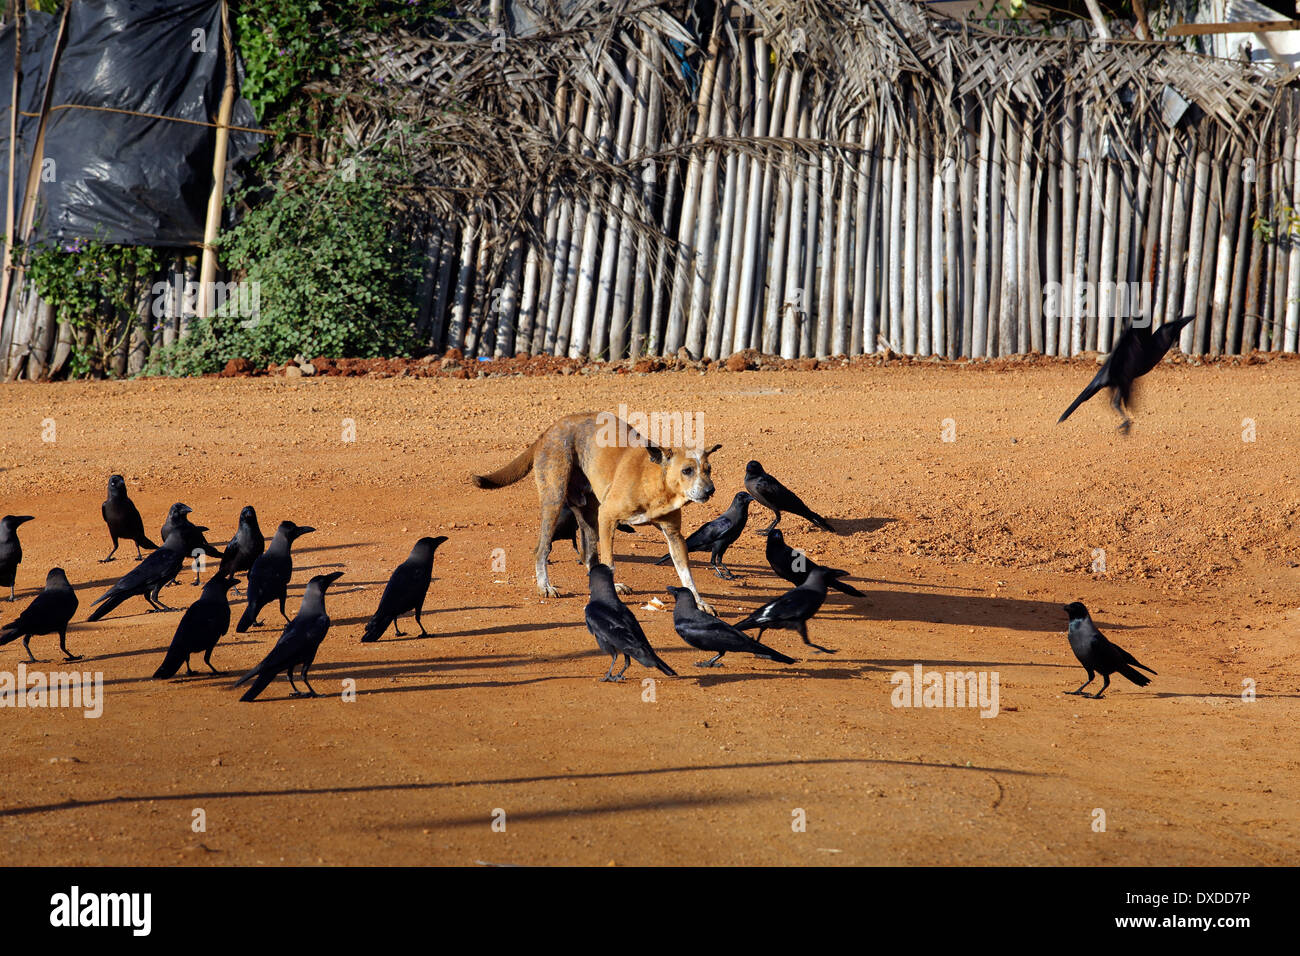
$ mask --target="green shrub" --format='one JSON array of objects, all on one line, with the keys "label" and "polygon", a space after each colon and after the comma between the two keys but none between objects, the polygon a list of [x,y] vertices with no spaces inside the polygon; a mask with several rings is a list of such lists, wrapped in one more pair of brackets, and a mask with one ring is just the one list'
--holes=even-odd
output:
[{"label": "green shrub", "polygon": [[259,309],[255,316],[241,315],[231,300],[207,321],[194,323],[188,336],[155,356],[148,371],[157,374],[195,374],[220,370],[230,359],[247,358],[257,365],[285,362],[295,356],[366,357],[407,355],[417,344],[413,324],[417,309],[411,295],[416,263],[406,243],[391,238],[392,215],[388,202],[395,171],[379,163],[355,167],[355,173],[337,173],[320,185],[278,186],[235,227],[222,237],[220,255],[223,265],[238,272],[256,293]]},{"label": "green shrub", "polygon": [[159,250],[150,247],[109,244],[95,240],[76,239],[65,243],[34,246],[27,249],[28,273],[41,297],[52,304],[60,321],[66,321],[79,333],[89,332],[89,343],[83,348],[79,338],[74,342],[69,371],[71,377],[107,374],[115,352],[136,326],[136,312],[142,283],[149,284],[162,265]]}]

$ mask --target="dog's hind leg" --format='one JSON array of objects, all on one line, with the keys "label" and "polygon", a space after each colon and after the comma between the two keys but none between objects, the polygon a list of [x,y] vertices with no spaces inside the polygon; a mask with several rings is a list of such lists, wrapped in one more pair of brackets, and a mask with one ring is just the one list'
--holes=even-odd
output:
[{"label": "dog's hind leg", "polygon": [[555,527],[566,507],[563,501],[545,500],[541,503],[541,519],[538,541],[535,554],[535,573],[538,593],[545,597],[559,597],[559,591],[549,583],[548,562]]},{"label": "dog's hind leg", "polygon": [[[597,521],[598,543],[598,556],[600,561],[614,570],[613,541],[613,534],[617,521],[611,510],[604,508],[598,508]],[[631,588],[615,579],[614,587],[617,593],[630,593]]]},{"label": "dog's hind leg", "polygon": [[538,593],[545,597],[559,597],[559,591],[550,584],[547,564],[556,527],[564,514],[568,512],[567,495],[571,465],[571,452],[562,447],[558,448],[544,444],[537,450],[534,460],[534,476],[538,487],[541,519],[535,557],[535,574]]},{"label": "dog's hind leg", "polygon": [[598,542],[598,504],[595,500],[594,495],[588,494],[585,503],[580,507],[576,506],[571,509],[578,525],[578,533],[581,543],[580,562],[590,569],[596,559]]}]

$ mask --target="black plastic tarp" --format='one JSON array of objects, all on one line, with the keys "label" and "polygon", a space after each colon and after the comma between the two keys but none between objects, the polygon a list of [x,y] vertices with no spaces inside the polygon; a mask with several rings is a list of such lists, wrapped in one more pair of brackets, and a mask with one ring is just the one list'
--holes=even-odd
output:
[{"label": "black plastic tarp", "polygon": [[[35,234],[38,241],[65,242],[77,237],[116,243],[161,246],[191,246],[202,241],[212,170],[216,121],[225,77],[219,0],[79,0],[71,5],[61,49],[57,54],[45,135]],[[31,11],[24,20],[20,114],[35,114],[43,96],[58,25],[58,17]],[[5,220],[15,27],[0,30],[0,229]],[[37,116],[20,115],[14,205],[20,208],[37,129]],[[261,141],[259,134],[231,131],[228,150],[228,184],[236,161],[254,155]],[[231,125],[254,128],[255,115],[247,102],[237,98]]]}]

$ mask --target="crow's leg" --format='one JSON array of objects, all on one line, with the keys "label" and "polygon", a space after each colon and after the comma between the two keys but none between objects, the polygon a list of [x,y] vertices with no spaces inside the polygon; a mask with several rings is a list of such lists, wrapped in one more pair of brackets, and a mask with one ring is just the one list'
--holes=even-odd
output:
[{"label": "crow's leg", "polygon": [[1066,693],[1074,695],[1081,695],[1084,687],[1085,687],[1093,681],[1095,674],[1093,670],[1086,668],[1088,679],[1080,687],[1073,691],[1067,692]]},{"label": "crow's leg", "polygon": [[715,654],[717,655],[711,659],[703,661],[697,661],[695,666],[702,667],[716,667],[721,666],[720,661],[726,651]]},{"label": "crow's leg", "polygon": [[1116,429],[1123,435],[1128,435],[1131,427],[1131,420],[1126,410],[1124,397],[1119,389],[1112,390],[1111,402],[1112,406],[1122,420]]},{"label": "crow's leg", "polygon": [[309,683],[308,676],[309,664],[304,663],[301,672],[301,679],[306,686],[308,691],[307,696],[315,698],[320,696]]},{"label": "crow's leg", "polygon": [[613,671],[614,667],[617,662],[617,653],[611,655],[611,662],[606,674],[599,680],[602,682],[611,682],[619,680],[620,678],[615,677]]},{"label": "crow's leg", "polygon": [[796,630],[805,644],[822,653],[831,654],[836,653],[836,650],[827,648],[812,642],[807,635],[806,622],[799,622]]}]

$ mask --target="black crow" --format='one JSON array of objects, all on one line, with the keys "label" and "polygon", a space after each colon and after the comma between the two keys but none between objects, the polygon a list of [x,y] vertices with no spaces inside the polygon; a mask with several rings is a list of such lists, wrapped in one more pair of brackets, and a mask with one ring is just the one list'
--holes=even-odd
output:
[{"label": "black crow", "polygon": [[419,538],[407,559],[395,569],[386,585],[376,612],[367,624],[361,640],[365,642],[377,642],[391,623],[397,636],[404,636],[397,624],[400,615],[413,612],[422,636],[429,636],[421,621],[421,612],[431,580],[436,549],[448,539],[444,536]]},{"label": "black crow", "polygon": [[17,534],[17,528],[24,523],[34,519],[33,516],[21,515],[8,515],[0,519],[0,587],[6,586],[10,588],[10,603],[16,599],[15,583],[17,566],[22,561],[22,549]]},{"label": "black crow", "polygon": [[[184,551],[187,556],[193,556],[197,559],[200,554],[219,559],[224,555],[207,541],[204,534],[208,527],[194,525],[187,516],[194,510],[187,505],[177,502],[169,510],[168,515],[162,527],[162,535],[165,540],[174,529],[181,534],[184,545]],[[200,563],[196,560],[194,565],[195,579],[192,585],[197,586],[200,581]]]},{"label": "black crow", "polygon": [[[286,627],[280,639],[259,665],[248,672],[235,683],[237,687],[253,679],[252,686],[241,696],[241,701],[253,701],[279,673],[286,672],[292,688],[292,697],[318,696],[308,681],[308,671],[330,626],[330,620],[325,611],[324,595],[329,586],[341,576],[343,571],[314,576],[307,584],[301,605],[295,617]],[[301,679],[307,688],[306,695],[299,691],[293,679],[293,670],[301,666]]]},{"label": "black crow", "polygon": [[800,498],[787,488],[777,479],[765,472],[761,464],[754,459],[747,463],[744,483],[746,489],[757,502],[772,510],[775,515],[773,522],[759,534],[764,535],[779,524],[783,512],[789,512],[799,515],[824,530],[833,532],[833,528],[825,518],[811,510]]},{"label": "black crow", "polygon": [[129,598],[137,595],[144,596],[151,606],[150,612],[175,610],[161,603],[159,596],[160,590],[178,574],[187,555],[183,533],[176,528],[164,541],[163,546],[153,551],[92,604],[95,609],[88,617],[88,621],[97,621]]},{"label": "black crow", "polygon": [[236,584],[234,578],[219,571],[205,584],[199,599],[185,611],[179,623],[165,658],[153,675],[154,680],[173,677],[184,662],[187,676],[193,674],[189,661],[191,654],[200,652],[204,653],[204,662],[215,676],[222,674],[211,664],[210,657],[219,639],[228,632],[231,615],[227,592]]},{"label": "black crow", "polygon": [[141,547],[156,551],[158,546],[151,542],[145,534],[142,518],[137,508],[128,495],[124,478],[120,475],[115,474],[110,477],[108,484],[108,496],[100,510],[107,525],[112,541],[113,548],[104,559],[100,559],[100,564],[112,561],[120,539],[133,542],[137,549],[137,561],[142,560]]},{"label": "black crow", "polygon": [[[780,529],[774,528],[769,531],[765,549],[767,560],[775,573],[796,586],[803,584],[812,569],[826,567],[819,564],[801,552],[797,552],[786,544]],[[855,597],[865,596],[860,590],[833,577],[827,576],[827,587]],[[847,575],[848,572],[829,568],[824,568],[828,571],[836,571],[837,575]]]},{"label": "black crow", "polygon": [[804,583],[759,608],[734,626],[740,630],[759,629],[759,640],[766,629],[779,629],[792,630],[799,634],[804,643],[823,653],[836,653],[809,640],[806,628],[807,621],[819,611],[825,601],[828,581],[846,572],[820,567],[810,571]]},{"label": "black crow", "polygon": [[720,660],[726,652],[749,653],[761,658],[787,664],[795,663],[794,659],[780,653],[760,643],[724,621],[699,609],[689,589],[671,586],[667,590],[674,596],[676,603],[674,610],[674,627],[679,636],[688,644],[696,649],[716,654],[712,659],[696,662],[696,666],[705,667],[721,666]]},{"label": "black crow", "polygon": [[282,617],[289,622],[285,609],[287,589],[293,571],[291,548],[296,539],[315,530],[308,526],[298,526],[291,521],[283,521],[278,527],[270,545],[265,552],[254,561],[248,575],[247,584],[247,605],[236,627],[237,633],[245,633],[254,625],[261,626],[261,622],[256,620],[262,609],[273,601],[278,600]]},{"label": "black crow", "polygon": [[259,527],[255,509],[251,506],[245,506],[240,512],[236,532],[226,547],[221,559],[218,573],[227,576],[232,576],[250,570],[255,560],[265,552],[265,538]]},{"label": "black crow", "polygon": [[[660,658],[651,647],[638,621],[618,597],[614,587],[613,572],[608,565],[597,562],[589,569],[590,599],[584,610],[586,625],[602,651],[611,655],[611,665],[601,681],[621,681],[633,658],[646,667],[653,667],[669,676],[677,676],[675,671]],[[613,669],[620,653],[625,657],[624,667],[615,675]]]},{"label": "black crow", "polygon": [[37,662],[28,643],[33,636],[55,633],[59,634],[59,645],[67,661],[81,660],[81,656],[74,656],[66,649],[66,630],[78,606],[78,599],[62,568],[53,568],[48,573],[45,586],[17,618],[0,630],[0,646],[22,637],[24,647],[32,663]]},{"label": "black crow", "polygon": [[[740,536],[748,520],[748,506],[755,498],[745,490],[736,494],[731,504],[723,514],[701,526],[686,539],[687,553],[710,552],[710,564],[719,578],[731,580],[737,578],[722,562],[727,550]],[[665,555],[655,563],[662,566],[671,561],[671,555]]]},{"label": "black crow", "polygon": [[1127,410],[1132,398],[1135,381],[1155,367],[1177,339],[1183,327],[1194,320],[1195,315],[1187,315],[1164,325],[1152,332],[1149,321],[1139,328],[1131,324],[1123,331],[1106,361],[1093,379],[1058,419],[1058,424],[1065,421],[1078,407],[1103,388],[1111,389],[1111,405],[1122,419],[1118,429],[1122,434],[1128,434],[1132,423]]},{"label": "black crow", "polygon": [[1082,691],[1094,678],[1094,672],[1102,673],[1104,682],[1102,688],[1092,697],[1099,700],[1109,686],[1111,674],[1117,672],[1139,687],[1145,687],[1151,680],[1134,668],[1140,668],[1154,675],[1155,671],[1139,662],[1125,650],[1109,641],[1095,626],[1085,605],[1080,602],[1073,602],[1063,607],[1069,617],[1068,638],[1072,650],[1087,672],[1088,679],[1074,691],[1066,693],[1088,696]]}]

